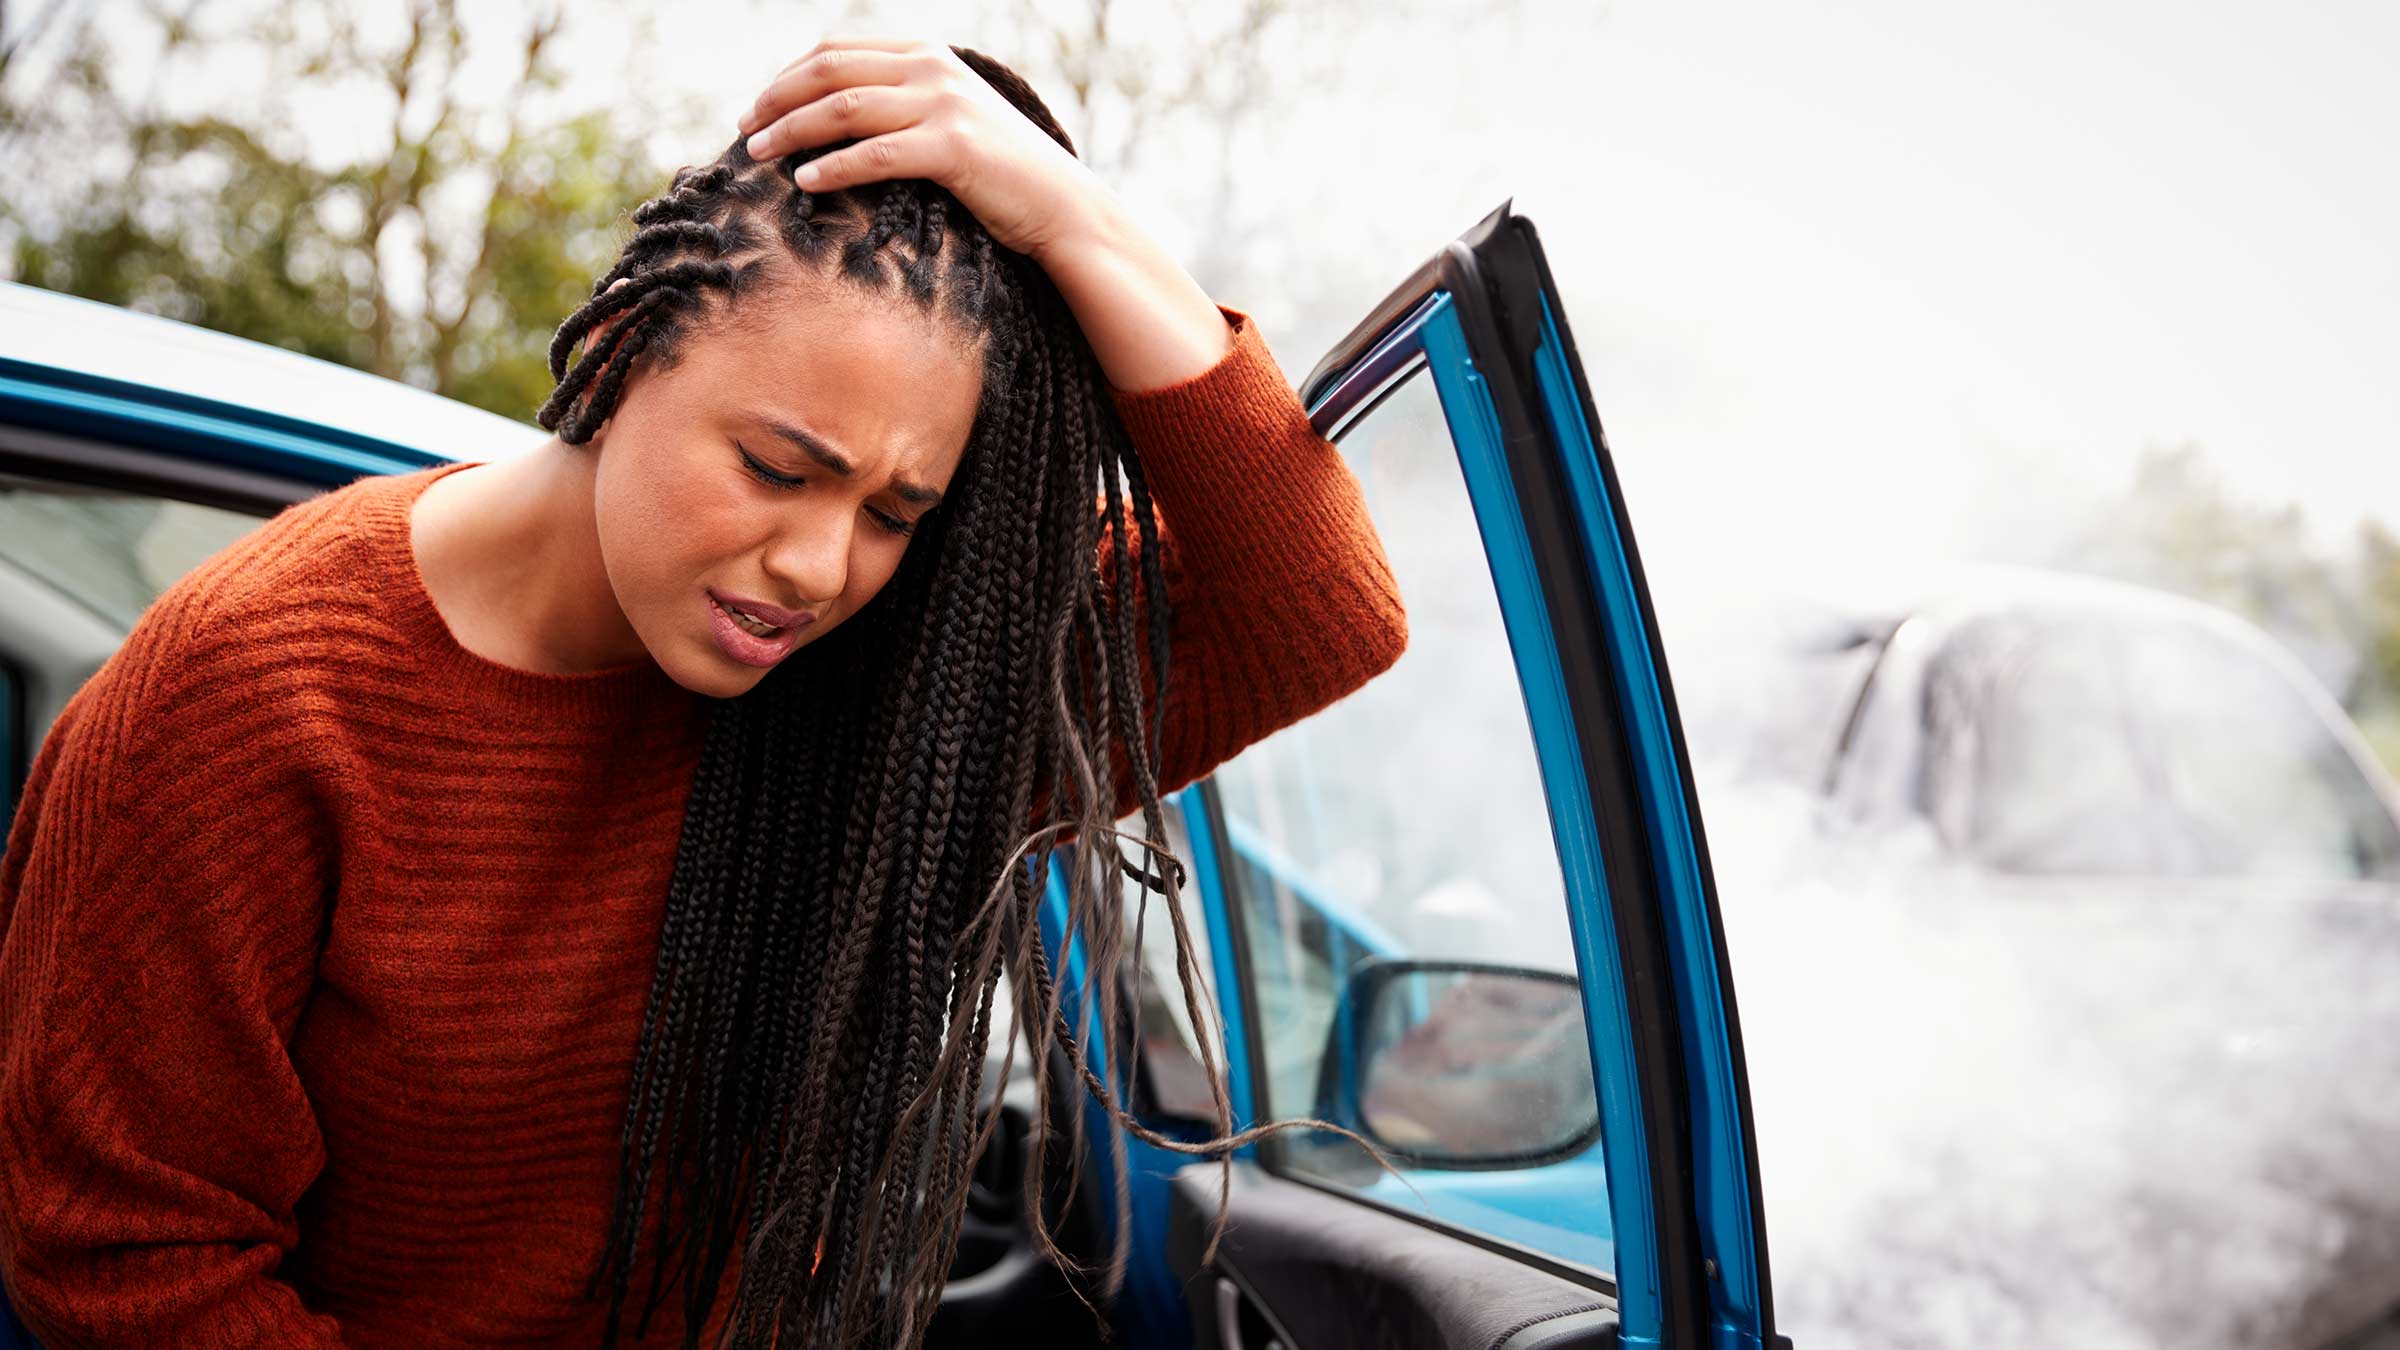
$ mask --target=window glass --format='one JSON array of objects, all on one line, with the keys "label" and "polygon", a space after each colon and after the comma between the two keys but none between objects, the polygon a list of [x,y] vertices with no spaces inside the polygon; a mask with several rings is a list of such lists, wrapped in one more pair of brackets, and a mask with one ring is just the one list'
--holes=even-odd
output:
[{"label": "window glass", "polygon": [[[1176,934],[1165,896],[1145,889],[1132,875],[1121,873],[1126,939],[1125,981],[1134,999],[1139,1037],[1140,1103],[1146,1111],[1213,1124],[1214,1094],[1200,1051],[1203,1037],[1221,1075],[1223,1070],[1221,1017],[1205,910],[1182,808],[1182,793],[1162,801],[1168,845],[1185,870],[1179,896],[1197,983],[1192,995],[1201,1017],[1196,1024],[1177,971]],[[1143,850],[1120,844],[1120,852],[1134,869],[1144,866]],[[1137,835],[1142,824],[1137,813],[1120,826]],[[1165,859],[1151,859],[1152,867],[1171,867]]]},{"label": "window glass", "polygon": [[[1128,1000],[1139,1041],[1132,1056],[1140,1076],[1131,1100],[1136,1113],[1152,1119],[1171,1117],[1214,1126],[1215,1097],[1199,1052],[1199,1038],[1204,1036],[1222,1073],[1222,1022],[1205,913],[1179,792],[1161,801],[1169,848],[1186,869],[1181,895],[1192,956],[1197,968],[1199,1022],[1195,1025],[1177,974],[1174,930],[1165,898],[1153,891],[1143,906],[1144,888],[1127,869],[1117,875],[1123,903],[1124,953],[1119,972],[1119,990]],[[1016,1056],[1028,1043],[1018,1032],[1011,981],[1004,970],[998,974],[989,1046]],[[1084,843],[1078,839],[1060,846],[1044,885],[1062,887]],[[1143,866],[1144,851],[1129,842],[1113,843],[1129,869]],[[1137,812],[1116,822],[1119,829],[1137,838],[1142,820]]]},{"label": "window glass", "polygon": [[2270,648],[2170,609],[2164,615],[2099,611],[2051,615],[2017,612],[1977,617],[1949,634],[1927,673],[1925,775],[1929,809],[1964,851],[1996,869],[2013,873],[2356,879],[2392,875],[2400,865],[2400,830],[2331,720]]},{"label": "window glass", "polygon": [[[1253,746],[1216,773],[1233,867],[1227,879],[1252,1000],[1253,1075],[1265,1117],[1329,1119],[1367,1134],[1399,1165],[1395,1176],[1338,1134],[1287,1132],[1267,1150],[1268,1163],[1605,1272],[1614,1267],[1589,1055],[1557,856],[1521,692],[1475,519],[1430,379],[1409,383],[1342,441],[1398,578],[1411,629],[1410,647],[1391,670],[1334,706]],[[1534,1076],[1553,1090],[1519,1091]]]},{"label": "window glass", "polygon": [[0,476],[0,557],[48,583],[118,627],[128,630],[155,597],[190,569],[260,524],[260,518],[222,509],[142,495]]},{"label": "window glass", "polygon": [[[195,565],[260,524],[256,516],[131,493],[49,482],[0,473],[0,578],[11,587],[49,588],[96,617],[109,631],[127,632],[160,592]],[[70,691],[85,677],[94,658],[88,635],[71,643],[39,624],[13,626],[0,656],[0,806],[10,819],[0,819],[0,838],[13,818],[22,776],[48,730],[49,718],[65,694],[44,695],[42,689]]]}]

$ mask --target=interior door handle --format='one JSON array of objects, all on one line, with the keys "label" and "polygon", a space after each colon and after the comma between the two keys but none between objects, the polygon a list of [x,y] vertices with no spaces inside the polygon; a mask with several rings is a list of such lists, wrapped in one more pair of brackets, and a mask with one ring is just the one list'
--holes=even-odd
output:
[{"label": "interior door handle", "polygon": [[[1217,1279],[1215,1289],[1216,1312],[1221,1350],[1254,1350],[1246,1342],[1243,1331],[1244,1294],[1233,1281],[1221,1275]],[[1280,1339],[1270,1337],[1259,1350],[1289,1350]]]},{"label": "interior door handle", "polygon": [[1217,1323],[1221,1350],[1245,1350],[1241,1328],[1242,1295],[1238,1287],[1229,1279],[1219,1275],[1215,1286]]}]

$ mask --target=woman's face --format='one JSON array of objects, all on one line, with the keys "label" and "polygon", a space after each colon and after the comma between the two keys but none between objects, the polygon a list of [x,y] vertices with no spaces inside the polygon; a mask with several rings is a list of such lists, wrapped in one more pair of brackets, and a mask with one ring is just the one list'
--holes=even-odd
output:
[{"label": "woman's face", "polygon": [[[690,317],[672,368],[638,367],[588,450],[596,454],[594,504],[602,563],[623,613],[651,655],[677,684],[704,696],[733,697],[750,689],[777,663],[857,612],[889,581],[911,541],[903,531],[946,493],[964,452],[980,396],[981,351],[963,344],[940,318],[839,279],[798,274],[712,318]],[[779,611],[761,615],[774,631],[758,632],[720,603]]]}]

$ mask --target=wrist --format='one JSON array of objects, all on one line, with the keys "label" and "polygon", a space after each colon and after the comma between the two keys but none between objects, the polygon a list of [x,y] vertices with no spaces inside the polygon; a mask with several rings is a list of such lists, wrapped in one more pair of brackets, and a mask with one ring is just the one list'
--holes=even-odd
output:
[{"label": "wrist", "polygon": [[1109,195],[1097,193],[1071,226],[1054,236],[1036,256],[1073,314],[1111,386],[1119,391],[1144,391],[1172,385],[1202,373],[1224,358],[1233,345],[1232,330],[1220,310],[1193,278]]},{"label": "wrist", "polygon": [[1095,260],[1125,248],[1128,221],[1120,205],[1104,185],[1086,174],[1089,191],[1077,194],[1069,207],[1062,212],[1058,225],[1031,249],[1027,256],[1048,271],[1092,266]]}]

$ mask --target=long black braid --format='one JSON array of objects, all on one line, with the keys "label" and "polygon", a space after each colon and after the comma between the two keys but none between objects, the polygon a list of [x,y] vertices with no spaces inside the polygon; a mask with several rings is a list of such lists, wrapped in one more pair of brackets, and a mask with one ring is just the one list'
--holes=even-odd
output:
[{"label": "long black braid", "polygon": [[[923,517],[894,577],[857,615],[775,667],[749,693],[716,705],[686,810],[626,1106],[617,1210],[586,1295],[609,1294],[608,1346],[616,1342],[658,1176],[656,1251],[637,1336],[670,1288],[682,1288],[686,1347],[696,1347],[742,1230],[748,1233],[725,1339],[732,1345],[914,1345],[923,1337],[954,1253],[973,1157],[994,1132],[997,1110],[977,1116],[998,976],[1005,970],[1037,1068],[1058,1051],[1122,1129],[1183,1152],[1218,1156],[1263,1131],[1234,1134],[1208,1038],[1200,1049],[1217,1089],[1218,1139],[1195,1145],[1163,1137],[1124,1115],[1116,970],[1124,952],[1120,871],[1166,897],[1187,1010],[1201,1026],[1200,982],[1157,792],[1170,622],[1155,512],[1145,478],[1087,342],[1048,279],[932,183],[908,179],[819,194],[795,189],[791,171],[837,144],[757,164],[738,139],[712,164],[678,170],[667,193],[639,207],[621,257],[558,331],[549,355],[558,386],[537,419],[568,443],[585,443],[611,414],[637,362],[669,366],[695,326],[802,265],[939,310],[984,345],[983,390],[966,452],[943,505]],[[1067,837],[1086,841],[1072,855],[1069,930],[1086,944],[1109,1080],[1094,1072],[1064,1014],[1037,923],[1038,878]],[[952,49],[1071,153],[1072,143],[1030,88],[997,61]],[[1115,1149],[1119,1224],[1101,1292],[1115,1293],[1128,1239],[1123,1148]],[[1112,828],[1120,758],[1141,808],[1141,839]],[[1034,1234],[1048,1256],[1075,1270],[1041,1224],[1038,1144],[1026,1190]],[[1037,1121],[1051,1119],[1048,1077],[1036,1071]],[[1156,688],[1143,707],[1138,663],[1145,656]],[[1119,851],[1125,841],[1145,855],[1138,871]]]}]

